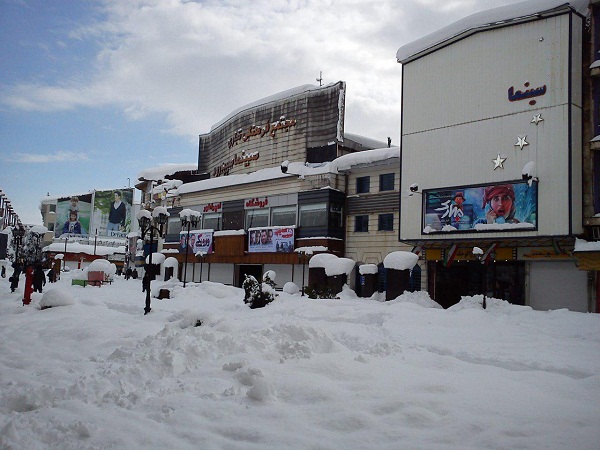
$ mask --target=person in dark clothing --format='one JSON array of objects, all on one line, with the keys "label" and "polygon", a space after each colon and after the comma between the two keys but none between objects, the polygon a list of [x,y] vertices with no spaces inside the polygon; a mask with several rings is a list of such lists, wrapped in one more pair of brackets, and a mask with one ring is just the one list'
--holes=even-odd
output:
[{"label": "person in dark clothing", "polygon": [[50,269],[47,274],[48,281],[51,283],[52,283],[56,282],[54,270],[55,269],[51,268]]},{"label": "person in dark clothing", "polygon": [[142,292],[146,292],[147,289],[150,289],[150,284],[151,278],[149,274],[147,273],[145,273],[142,280]]},{"label": "person in dark clothing", "polygon": [[6,277],[6,269],[4,265],[3,265],[1,269],[1,277],[4,278]]},{"label": "person in dark clothing", "polygon": [[137,269],[133,269],[133,270],[131,275],[133,279],[137,279],[138,278],[138,274]]},{"label": "person in dark clothing", "polygon": [[125,228],[126,214],[126,208],[125,203],[121,201],[122,193],[119,191],[114,191],[114,201],[110,204],[109,216],[108,220],[107,231],[110,236],[110,231],[121,231]]},{"label": "person in dark clothing", "polygon": [[37,292],[42,293],[43,287],[46,283],[46,277],[42,268],[41,265],[37,265],[34,271],[33,276],[33,288],[34,292]]},{"label": "person in dark clothing", "polygon": [[129,266],[126,270],[125,275],[125,279],[127,280],[131,278],[132,274],[132,270]]},{"label": "person in dark clothing", "polygon": [[14,292],[18,286],[19,282],[19,278],[22,270],[22,266],[17,262],[16,262],[12,264],[13,269],[13,273],[11,277],[10,276],[11,286],[11,292]]}]

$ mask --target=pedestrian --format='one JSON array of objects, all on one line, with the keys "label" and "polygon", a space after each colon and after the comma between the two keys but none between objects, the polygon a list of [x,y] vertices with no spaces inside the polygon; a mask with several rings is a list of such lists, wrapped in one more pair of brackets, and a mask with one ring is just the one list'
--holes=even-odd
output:
[{"label": "pedestrian", "polygon": [[33,288],[34,292],[37,292],[42,293],[43,287],[46,283],[46,277],[43,270],[41,265],[37,265],[33,274]]},{"label": "pedestrian", "polygon": [[142,292],[145,292],[150,289],[150,283],[151,279],[149,274],[146,272],[143,277],[142,282]]},{"label": "pedestrian", "polygon": [[137,269],[133,269],[132,274],[133,275],[131,275],[133,279],[137,279],[138,278],[138,274]]},{"label": "pedestrian", "polygon": [[125,275],[125,279],[128,280],[132,277],[132,270],[129,266],[126,270]]},{"label": "pedestrian", "polygon": [[47,274],[48,281],[51,283],[52,283],[56,282],[54,270],[51,266]]},{"label": "pedestrian", "polygon": [[22,266],[16,261],[12,264],[13,269],[13,273],[9,280],[11,283],[11,292],[14,292],[18,286],[19,282],[19,278],[22,270]]},{"label": "pedestrian", "polygon": [[34,289],[33,284],[34,268],[28,265],[25,272],[25,285],[24,290],[23,305],[28,305],[31,301],[31,295]]},{"label": "pedestrian", "polygon": [[6,269],[4,265],[3,265],[1,269],[1,277],[4,278],[6,277]]}]

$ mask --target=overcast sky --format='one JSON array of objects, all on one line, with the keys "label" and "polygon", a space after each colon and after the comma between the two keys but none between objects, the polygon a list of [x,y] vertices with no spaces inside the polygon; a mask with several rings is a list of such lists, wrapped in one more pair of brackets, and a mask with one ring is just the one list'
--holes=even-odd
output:
[{"label": "overcast sky", "polygon": [[156,0],[0,0],[0,185],[24,223],[41,224],[39,201],[49,193],[52,197],[134,185],[140,170],[165,163],[196,163],[198,136],[238,107],[305,83],[317,85],[321,70],[324,85],[341,80],[347,83],[345,131],[384,141],[389,137],[399,144],[401,69],[394,56],[401,46],[475,12],[509,4],[516,0],[306,0],[200,1]]}]

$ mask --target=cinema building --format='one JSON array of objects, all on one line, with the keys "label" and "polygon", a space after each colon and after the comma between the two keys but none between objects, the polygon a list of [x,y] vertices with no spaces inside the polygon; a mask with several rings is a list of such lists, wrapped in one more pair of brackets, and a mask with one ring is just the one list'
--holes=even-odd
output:
[{"label": "cinema building", "polygon": [[584,235],[583,191],[584,143],[582,132],[589,110],[584,101],[583,85],[590,72],[584,64],[589,36],[586,27],[587,2],[550,0],[519,3],[473,15],[399,49],[396,58],[402,66],[400,241],[414,246],[426,263],[427,288],[432,298],[446,307],[458,302],[461,296],[482,293],[541,310],[565,308],[576,311],[596,311],[596,272],[582,270],[574,253],[576,240]]},{"label": "cinema building", "polygon": [[[234,112],[199,137],[198,170],[185,172],[197,180],[165,188],[165,179],[147,172],[142,173],[136,187],[142,191],[142,207],[166,205],[170,214],[163,250],[178,259],[186,281],[211,281],[240,286],[247,274],[260,279],[266,270],[275,270],[278,288],[291,280],[299,286],[307,283],[311,255],[322,251],[344,258],[349,247],[357,266],[363,263],[381,264],[388,252],[401,248],[394,225],[398,225],[399,149],[386,143],[344,133],[345,83],[339,82],[325,86],[301,86],[253,103]],[[189,209],[200,212],[203,217],[189,232],[190,243],[186,242],[187,228],[182,228],[179,212]],[[373,167],[373,183],[359,194],[355,193],[355,184],[366,167]],[[365,226],[356,238],[354,225],[357,220]],[[367,213],[365,195],[370,197],[373,207]],[[379,216],[385,214],[383,229],[378,229]],[[366,247],[356,248],[356,240],[368,243]],[[181,179],[181,174],[168,174],[169,179]],[[356,279],[354,273],[348,281],[352,286]]]}]

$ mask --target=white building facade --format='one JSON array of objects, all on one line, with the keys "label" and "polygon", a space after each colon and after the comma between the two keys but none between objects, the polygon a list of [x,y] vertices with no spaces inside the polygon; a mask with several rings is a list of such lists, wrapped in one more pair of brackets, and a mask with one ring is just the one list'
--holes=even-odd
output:
[{"label": "white building facade", "polygon": [[[550,2],[527,2],[474,15],[398,50],[397,59],[402,65],[401,182],[399,240],[414,246],[427,264],[427,284],[431,297],[446,307],[458,302],[461,296],[482,293],[539,309],[567,308],[578,311],[589,311],[595,308],[589,293],[587,272],[578,270],[572,254],[575,237],[582,234],[582,61],[586,5],[582,2]],[[510,205],[493,209],[502,197]]]}]

